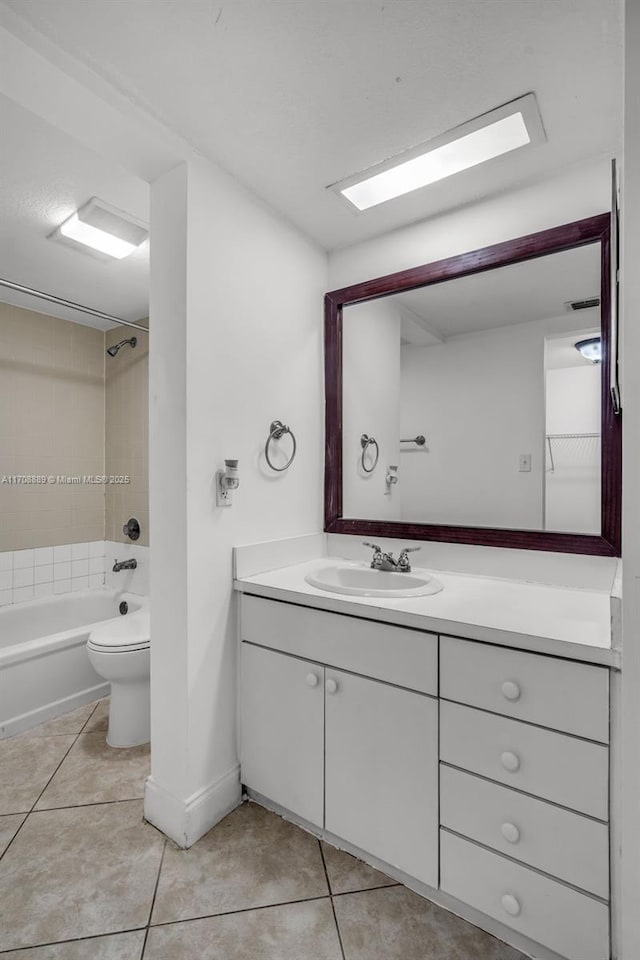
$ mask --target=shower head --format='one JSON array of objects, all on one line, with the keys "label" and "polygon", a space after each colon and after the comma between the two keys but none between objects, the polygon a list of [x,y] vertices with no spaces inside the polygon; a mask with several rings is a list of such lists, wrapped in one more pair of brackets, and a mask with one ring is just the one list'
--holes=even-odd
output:
[{"label": "shower head", "polygon": [[121,340],[121,341],[111,347],[107,348],[106,352],[110,357],[115,357],[119,351],[123,346],[128,344],[133,348],[135,348],[137,344],[137,339],[134,335],[130,338]]}]

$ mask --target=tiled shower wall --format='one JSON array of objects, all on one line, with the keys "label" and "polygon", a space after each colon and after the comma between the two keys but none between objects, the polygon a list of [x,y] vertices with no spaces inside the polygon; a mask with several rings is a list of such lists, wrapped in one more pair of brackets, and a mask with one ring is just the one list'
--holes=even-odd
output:
[{"label": "tiled shower wall", "polygon": [[106,347],[132,335],[137,339],[136,348],[124,346],[115,358],[105,357],[105,395],[106,422],[105,473],[110,476],[128,475],[130,482],[126,484],[111,484],[106,487],[105,539],[110,541],[131,542],[122,532],[123,524],[131,517],[137,518],[141,526],[140,546],[149,544],[148,472],[148,334],[132,329],[116,328],[107,332],[105,342]]},{"label": "tiled shower wall", "polygon": [[[87,543],[77,543],[12,551],[0,552],[0,607],[21,602],[106,586],[110,588],[145,596],[149,595],[149,548],[135,543],[124,544],[111,541],[96,541]],[[137,569],[115,572],[113,568],[116,560],[125,560],[135,558],[137,562]]]},{"label": "tiled shower wall", "polygon": [[106,546],[103,540],[87,543],[77,543],[1,552],[0,557],[0,606],[72,592],[101,587],[105,581],[105,560]]},{"label": "tiled shower wall", "polygon": [[[148,544],[148,476],[147,457],[148,435],[148,335],[120,327],[107,333],[75,323],[0,303],[0,479],[17,476],[58,477],[129,476],[130,484],[47,483],[0,483],[0,553],[109,540],[126,541],[121,528],[129,517],[137,516],[143,529],[139,544]],[[135,350],[125,346],[115,358],[105,357],[105,347],[133,333],[139,338]]]},{"label": "tiled shower wall", "polygon": [[67,484],[50,480],[45,483],[11,483],[6,477],[25,476],[52,478],[103,474],[105,461],[104,403],[104,334],[99,330],[9,305],[0,302],[0,482],[0,518],[0,552],[104,539],[104,487],[99,484]]}]

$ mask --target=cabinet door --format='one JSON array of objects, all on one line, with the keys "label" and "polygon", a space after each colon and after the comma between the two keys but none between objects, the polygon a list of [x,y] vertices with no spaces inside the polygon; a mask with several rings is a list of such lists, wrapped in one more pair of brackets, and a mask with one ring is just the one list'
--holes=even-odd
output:
[{"label": "cabinet door", "polygon": [[241,780],[247,786],[319,827],[323,825],[323,774],[324,668],[316,664],[248,644],[241,643]]},{"label": "cabinet door", "polygon": [[438,707],[435,699],[386,684],[326,668],[325,828],[329,831],[433,887],[438,886]]}]

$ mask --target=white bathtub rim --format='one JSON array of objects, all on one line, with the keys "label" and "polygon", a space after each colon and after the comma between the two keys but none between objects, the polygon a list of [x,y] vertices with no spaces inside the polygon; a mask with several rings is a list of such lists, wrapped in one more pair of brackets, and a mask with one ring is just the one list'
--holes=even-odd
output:
[{"label": "white bathtub rim", "polygon": [[[17,662],[45,656],[54,649],[59,650],[82,643],[86,643],[90,633],[97,625],[118,619],[121,615],[81,624],[66,631],[45,635],[0,649],[0,669]],[[137,609],[148,607],[149,601],[147,597],[134,594],[121,592],[112,588],[101,587],[75,593],[58,595],[62,597],[80,597],[98,593],[110,594],[124,601],[137,604]],[[51,601],[51,596],[10,606],[12,610],[20,606],[42,606]]]},{"label": "white bathtub rim", "polygon": [[102,699],[110,694],[110,683],[107,681],[73,694],[20,715],[13,717],[0,726],[0,740],[12,737],[28,731],[44,723],[66,714],[88,703]]},{"label": "white bathtub rim", "polygon": [[149,596],[144,594],[138,594],[131,590],[124,591],[108,584],[104,584],[97,587],[90,587],[80,591],[70,591],[60,594],[50,594],[46,596],[4,605],[0,609],[0,617],[4,611],[10,612],[28,607],[37,609],[52,602],[68,600],[69,598],[84,597],[88,595],[105,594],[115,596],[121,596],[122,600],[134,602],[142,609],[149,606]]}]

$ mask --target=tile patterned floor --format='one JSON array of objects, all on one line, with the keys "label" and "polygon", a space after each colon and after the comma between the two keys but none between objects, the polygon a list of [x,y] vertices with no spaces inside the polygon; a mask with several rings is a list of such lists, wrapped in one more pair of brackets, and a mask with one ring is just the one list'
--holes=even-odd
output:
[{"label": "tile patterned floor", "polygon": [[404,888],[377,871],[252,803],[235,810],[188,851],[180,850],[142,819],[142,794],[149,761],[148,747],[115,751],[104,744],[109,702],[101,700],[11,739],[0,741],[0,960],[525,960],[519,953]]}]

